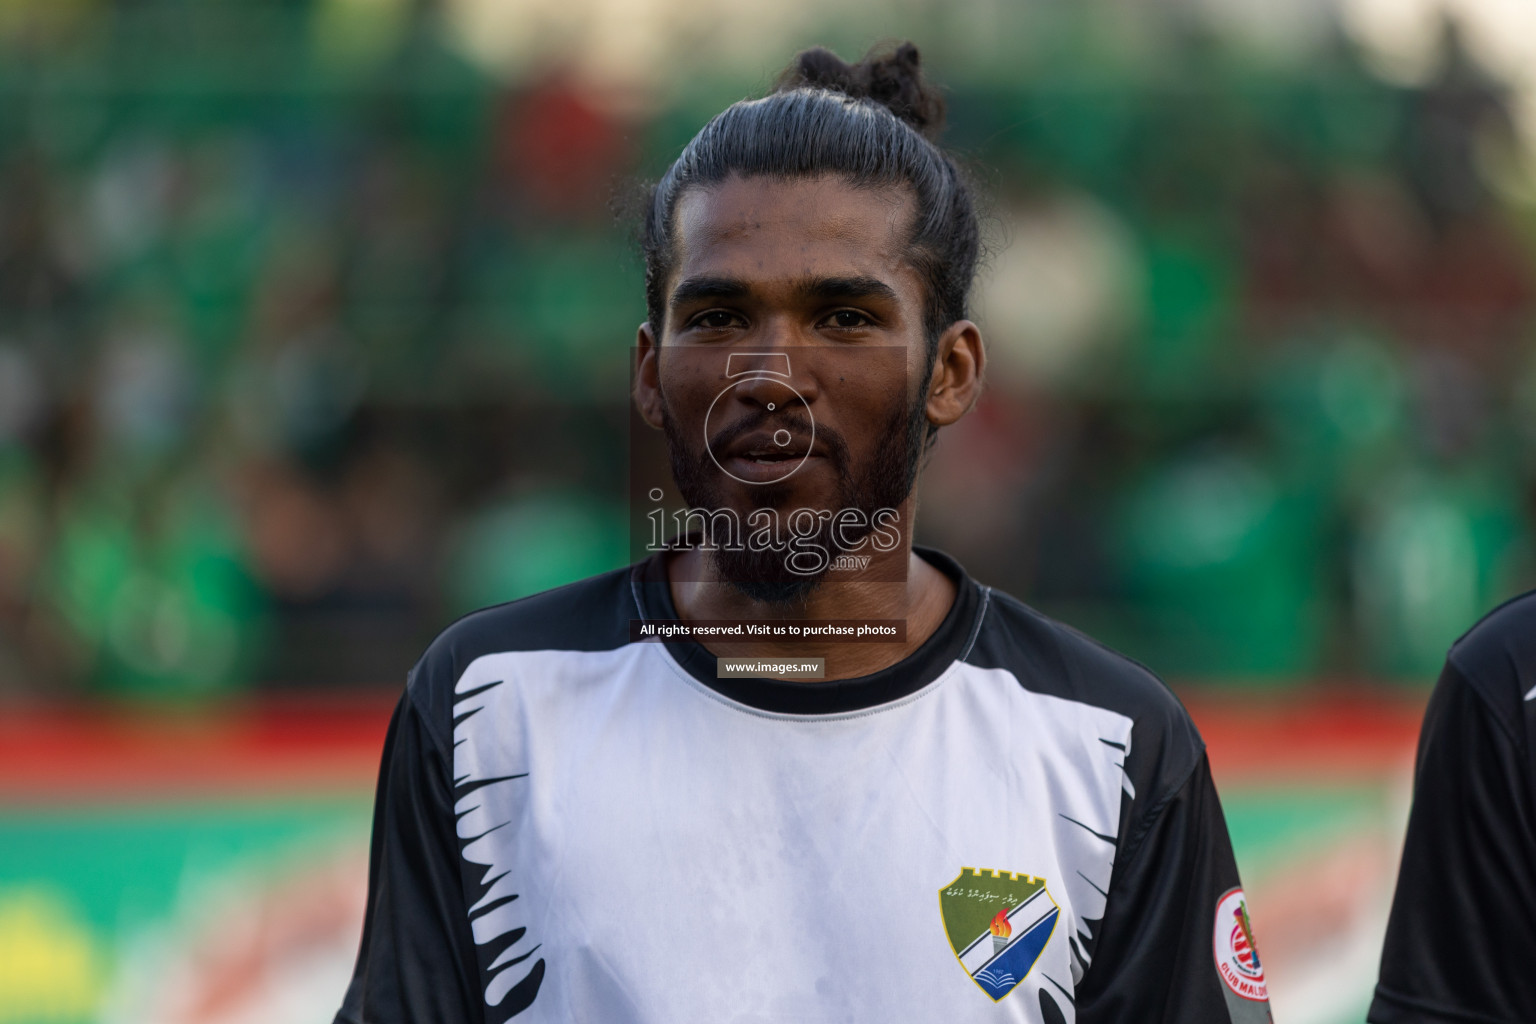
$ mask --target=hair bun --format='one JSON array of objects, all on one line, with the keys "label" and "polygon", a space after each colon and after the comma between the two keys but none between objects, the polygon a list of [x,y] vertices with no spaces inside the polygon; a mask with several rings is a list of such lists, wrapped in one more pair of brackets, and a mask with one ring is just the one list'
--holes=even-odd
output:
[{"label": "hair bun", "polygon": [[883,106],[931,140],[936,140],[944,128],[945,102],[939,90],[923,78],[918,49],[910,42],[903,42],[893,49],[878,45],[856,64],[848,64],[824,47],[814,47],[799,53],[775,81],[775,92],[807,86],[839,92],[856,99],[869,99]]}]

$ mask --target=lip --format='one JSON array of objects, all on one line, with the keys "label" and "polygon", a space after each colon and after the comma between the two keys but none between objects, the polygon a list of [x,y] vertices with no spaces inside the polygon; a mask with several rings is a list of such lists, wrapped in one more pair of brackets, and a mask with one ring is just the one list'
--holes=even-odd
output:
[{"label": "lip", "polygon": [[722,454],[725,459],[746,461],[756,463],[760,459],[769,464],[792,462],[797,462],[809,454],[820,454],[809,438],[802,434],[790,430],[788,443],[781,445],[775,442],[774,435],[780,431],[753,431],[733,441]]},{"label": "lip", "polygon": [[807,456],[764,462],[738,456],[727,457],[719,465],[732,476],[743,481],[756,484],[774,483],[788,479],[804,471],[807,466],[820,459],[814,452]]}]

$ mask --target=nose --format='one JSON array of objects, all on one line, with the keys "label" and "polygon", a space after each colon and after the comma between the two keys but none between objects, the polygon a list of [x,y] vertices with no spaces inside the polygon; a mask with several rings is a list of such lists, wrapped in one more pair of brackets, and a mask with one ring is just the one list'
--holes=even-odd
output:
[{"label": "nose", "polygon": [[780,376],[788,380],[792,375],[790,357],[787,351],[745,351],[728,353],[726,375],[733,378],[749,374],[757,375],[764,374]]},{"label": "nose", "polygon": [[[733,382],[732,390],[739,401],[773,411],[803,403],[808,408],[815,391],[814,377],[803,370],[797,374],[792,365],[791,353],[787,348],[777,347],[772,349],[731,352],[727,358],[726,377]],[[803,367],[809,362],[805,351],[795,352]]]}]

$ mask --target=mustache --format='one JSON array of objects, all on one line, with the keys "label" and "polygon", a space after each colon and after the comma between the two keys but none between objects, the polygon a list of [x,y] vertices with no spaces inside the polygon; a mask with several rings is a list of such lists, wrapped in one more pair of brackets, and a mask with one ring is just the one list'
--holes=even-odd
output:
[{"label": "mustache", "polygon": [[724,451],[738,439],[771,423],[801,435],[814,436],[825,444],[836,465],[845,465],[847,448],[846,443],[836,431],[826,426],[815,427],[809,417],[786,409],[768,411],[762,407],[737,422],[721,429],[706,441],[709,452],[717,453]]}]

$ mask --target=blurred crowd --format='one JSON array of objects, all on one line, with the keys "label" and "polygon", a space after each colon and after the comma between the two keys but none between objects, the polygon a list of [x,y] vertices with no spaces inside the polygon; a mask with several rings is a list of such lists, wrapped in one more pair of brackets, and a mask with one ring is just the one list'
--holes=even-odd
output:
[{"label": "blurred crowd", "polygon": [[[77,3],[55,17],[0,24],[0,694],[195,697],[257,687],[397,686],[424,642],[456,614],[625,563],[630,556],[626,480],[628,351],[643,312],[640,268],[613,202],[616,183],[659,171],[716,106],[692,94],[637,112],[555,65],[504,78],[473,67],[444,41],[429,4],[411,5],[391,43],[366,61],[333,44],[309,4]],[[990,194],[991,252],[977,307],[994,358],[987,397],[975,415],[945,434],[926,478],[921,531],[981,576],[1131,651],[1163,673],[1244,684],[1363,675],[1428,680],[1450,639],[1494,601],[1532,583],[1536,485],[1536,358],[1529,167],[1506,87],[1480,66],[1448,23],[1434,74],[1415,85],[1382,81],[1341,34],[1303,63],[1256,65],[1192,23],[1176,25],[1168,58],[1149,65],[1094,58],[1091,39],[1015,76],[954,80],[949,137]],[[188,46],[163,47],[168,17]]]},{"label": "blurred crowd", "polygon": [[1038,603],[1138,654],[1161,671],[1251,684],[1329,676],[1432,680],[1449,643],[1496,602],[1536,583],[1531,544],[1536,492],[1536,337],[1532,333],[1532,177],[1508,90],[1475,61],[1454,22],[1443,23],[1434,73],[1418,85],[1391,85],[1374,76],[1342,34],[1289,76],[1254,70],[1195,31],[1183,39],[1184,64],[1160,89],[1033,83],[1015,97],[1009,149],[995,155],[1007,239],[984,294],[995,358],[993,407],[950,441],[988,456],[954,472],[956,488],[988,497],[957,507],[944,525],[976,562],[1009,552],[1008,574]]}]

